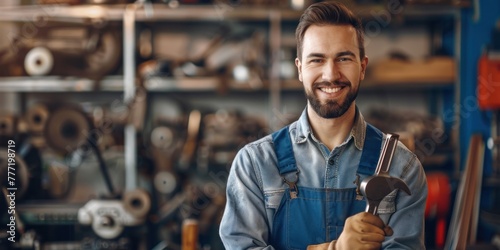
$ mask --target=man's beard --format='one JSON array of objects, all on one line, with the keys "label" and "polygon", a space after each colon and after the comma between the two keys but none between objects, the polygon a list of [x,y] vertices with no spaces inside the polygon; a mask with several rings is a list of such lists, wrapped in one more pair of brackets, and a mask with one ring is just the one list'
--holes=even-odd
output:
[{"label": "man's beard", "polygon": [[[353,89],[352,84],[350,82],[339,85],[337,83],[333,86],[340,86],[349,87],[350,89],[344,102],[340,103],[336,101],[332,100],[327,100],[327,102],[323,104],[321,102],[313,92],[309,92],[305,89],[305,93],[310,105],[317,114],[321,117],[326,119],[337,118],[341,116],[346,112],[357,97],[358,92],[360,88]],[[315,89],[317,85],[321,84],[323,83],[317,83],[313,85],[312,89]]]}]

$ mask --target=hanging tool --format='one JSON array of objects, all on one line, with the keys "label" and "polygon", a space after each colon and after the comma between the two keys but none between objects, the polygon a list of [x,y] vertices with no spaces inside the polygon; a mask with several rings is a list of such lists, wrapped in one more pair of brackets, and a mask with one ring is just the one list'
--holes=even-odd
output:
[{"label": "hanging tool", "polygon": [[361,181],[360,190],[364,197],[366,197],[367,203],[366,211],[375,215],[377,215],[380,202],[388,195],[396,189],[401,189],[411,196],[411,192],[405,182],[400,179],[389,175],[390,164],[398,143],[399,135],[395,134],[387,134],[383,146],[375,173],[376,174]]}]

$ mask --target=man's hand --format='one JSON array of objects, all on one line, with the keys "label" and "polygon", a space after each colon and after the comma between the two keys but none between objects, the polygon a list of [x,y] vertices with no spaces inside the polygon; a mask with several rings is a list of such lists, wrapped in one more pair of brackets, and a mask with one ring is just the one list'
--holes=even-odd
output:
[{"label": "man's hand", "polygon": [[347,218],[345,224],[344,228],[335,245],[335,249],[339,250],[350,249],[380,249],[385,238],[385,236],[389,236],[393,234],[392,229],[384,224],[384,223],[379,217],[366,212],[362,212]]}]

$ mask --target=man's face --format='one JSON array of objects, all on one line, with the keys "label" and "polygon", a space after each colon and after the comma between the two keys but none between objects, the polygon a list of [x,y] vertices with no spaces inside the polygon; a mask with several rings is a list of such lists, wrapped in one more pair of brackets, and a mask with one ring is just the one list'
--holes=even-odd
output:
[{"label": "man's face", "polygon": [[301,59],[296,58],[295,62],[299,73],[299,80],[303,83],[306,96],[309,104],[318,115],[324,118],[336,118],[343,115],[355,101],[359,88],[360,81],[364,79],[365,71],[368,61],[367,56],[360,61],[358,43],[355,29],[351,26],[345,25],[311,25],[304,34]]}]

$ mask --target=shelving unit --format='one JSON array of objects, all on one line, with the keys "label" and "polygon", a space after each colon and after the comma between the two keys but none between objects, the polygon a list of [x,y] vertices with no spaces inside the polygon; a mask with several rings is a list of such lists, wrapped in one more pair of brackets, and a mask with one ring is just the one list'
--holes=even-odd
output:
[{"label": "shelving unit", "polygon": [[[0,17],[1,22],[21,22],[54,21],[90,24],[112,22],[123,22],[124,42],[123,59],[124,75],[106,77],[98,86],[90,80],[67,77],[60,78],[51,76],[41,77],[0,78],[0,92],[22,92],[103,91],[124,92],[124,101],[128,102],[133,99],[135,88],[136,69],[134,52],[136,43],[136,23],[167,22],[224,22],[231,21],[254,22],[268,22],[269,69],[267,82],[263,90],[269,92],[269,104],[271,110],[279,110],[281,106],[281,91],[287,91],[301,90],[301,85],[294,80],[281,80],[279,74],[279,54],[282,42],[282,26],[286,23],[296,23],[301,15],[301,11],[286,9],[238,6],[219,4],[200,6],[183,6],[173,9],[164,4],[153,4],[148,3],[141,5],[137,4],[121,5],[92,5],[76,6],[54,5],[9,7],[0,9],[3,13]],[[445,18],[452,18],[456,21],[454,29],[456,33],[455,37],[459,37],[460,17],[460,7],[442,7],[429,9],[425,7],[408,5],[404,6],[387,6],[379,4],[357,5],[347,3],[364,22],[379,21],[379,15],[388,14],[392,9],[395,14],[390,16],[393,22],[398,23],[408,20],[428,22]],[[211,91],[217,89],[217,78],[181,79],[155,77],[146,82],[145,86],[148,91],[158,92],[167,91]],[[363,84],[362,92],[394,91],[398,93],[409,91],[417,91],[449,90],[457,83],[412,83],[388,85],[375,83],[367,79]],[[455,47],[460,47],[460,39],[455,39]],[[457,48],[455,58],[459,61],[459,52]],[[277,128],[278,124],[270,124],[271,128]]]},{"label": "shelving unit", "polygon": [[[279,54],[283,44],[289,42],[284,39],[285,27],[296,25],[302,11],[285,9],[226,5],[184,6],[173,9],[164,4],[127,5],[43,6],[27,6],[0,8],[0,22],[13,22],[36,25],[36,22],[44,23],[48,21],[92,25],[101,25],[110,22],[118,22],[123,24],[123,75],[108,76],[97,83],[91,79],[72,77],[47,76],[39,77],[0,77],[0,92],[18,93],[22,95],[28,93],[49,93],[72,92],[76,93],[103,92],[117,94],[123,93],[123,102],[127,104],[133,101],[137,85],[136,43],[138,30],[143,23],[173,23],[177,22],[200,23],[211,25],[234,21],[252,24],[265,24],[267,31],[267,41],[269,66],[262,88],[249,88],[245,85],[231,84],[222,95],[254,95],[262,99],[267,99],[269,110],[266,109],[269,125],[272,130],[278,129],[281,125],[275,118],[275,112],[282,112],[285,95],[296,96],[303,95],[302,84],[294,79],[281,79],[279,69]],[[419,6],[404,6],[402,11],[391,16],[391,24],[380,23],[379,14],[389,13],[388,6],[371,4],[358,6],[348,3],[355,13],[360,16],[365,23],[378,22],[380,28],[390,29],[392,25],[401,26],[407,21],[419,23],[428,23],[452,18],[454,38],[454,58],[460,62],[461,11],[459,7],[442,6],[431,9]],[[443,109],[453,108],[460,93],[460,77],[453,82],[411,82],[388,84],[367,79],[362,82],[360,94],[404,95],[410,93],[422,93],[431,100],[428,109],[430,114],[441,114]],[[220,81],[218,77],[179,78],[165,77],[151,77],[144,82],[144,86],[148,93],[159,95],[177,95],[182,97],[191,93],[203,93],[204,98],[213,94],[213,99],[220,98]],[[125,149],[126,187],[131,190],[137,186],[137,151],[136,129],[130,124],[125,130]],[[454,154],[456,169],[460,163],[458,157],[461,153],[458,148],[447,148],[446,154]],[[439,108],[434,101],[443,99],[442,93],[455,95],[454,100],[447,98]],[[458,133],[458,128],[453,126],[451,133]]]},{"label": "shelving unit", "polygon": [[69,77],[47,76],[41,77],[0,77],[0,92],[12,92],[16,93],[27,92],[80,92],[99,91],[114,92],[123,91],[123,77],[119,76],[109,76],[97,83],[93,80],[82,78]]},{"label": "shelving unit", "polygon": [[[213,22],[218,23],[231,21],[252,22],[268,22],[269,69],[267,83],[262,91],[269,91],[269,108],[279,110],[281,106],[281,92],[286,91],[302,90],[295,80],[281,80],[279,76],[279,53],[283,42],[282,37],[282,27],[287,23],[296,23],[302,12],[297,10],[259,7],[235,6],[222,3],[218,4],[199,6],[182,6],[173,9],[164,4],[155,4],[147,3],[142,5],[137,4],[121,5],[87,5],[79,6],[57,5],[6,7],[1,8],[0,22],[18,22],[36,25],[36,21],[43,24],[47,21],[89,24],[112,22],[123,22],[124,42],[123,59],[124,75],[107,77],[97,86],[92,80],[67,77],[0,77],[0,92],[38,92],[91,91],[124,92],[124,101],[129,102],[133,97],[135,89],[135,74],[136,68],[134,54],[136,42],[136,23],[169,22]],[[415,5],[393,6],[378,4],[357,5],[347,2],[349,7],[366,22],[380,22],[379,15],[391,14],[390,10],[394,10],[390,21],[399,25],[406,20],[421,22],[430,22],[446,18],[455,20],[454,28],[455,36],[455,58],[460,62],[460,7],[453,7],[447,6],[430,8]],[[198,91],[212,91],[217,89],[217,78],[187,79],[178,79],[157,77],[145,83],[146,90],[155,92]],[[454,89],[458,97],[460,88],[456,88],[459,79],[454,83],[412,83],[387,85],[375,83],[368,79],[364,81],[362,91],[367,92],[392,91],[399,93],[407,91],[438,91]],[[270,128],[277,128],[278,124],[270,124]],[[377,23],[382,27],[391,24]]]}]

